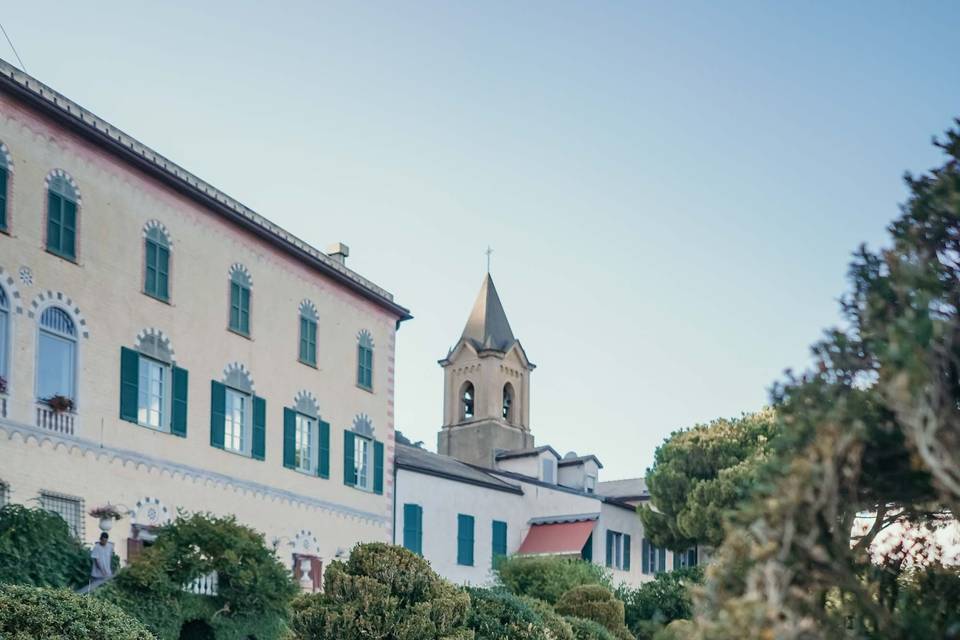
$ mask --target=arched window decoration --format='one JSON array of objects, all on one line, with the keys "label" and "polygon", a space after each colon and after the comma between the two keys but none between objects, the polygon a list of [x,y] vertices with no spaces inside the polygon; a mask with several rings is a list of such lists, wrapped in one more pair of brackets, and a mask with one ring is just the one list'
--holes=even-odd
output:
[{"label": "arched window decoration", "polygon": [[315,308],[311,302],[304,300],[300,306],[299,317],[300,321],[299,336],[299,360],[304,363],[312,366],[316,366],[317,360],[317,336],[318,316]]},{"label": "arched window decoration", "polygon": [[120,377],[121,381],[120,410],[121,419],[143,426],[171,433],[186,438],[187,424],[188,372],[175,365],[173,350],[167,337],[158,330],[151,328],[138,333],[135,350],[121,347]]},{"label": "arched window decoration", "polygon": [[5,392],[9,378],[9,369],[8,356],[10,337],[10,309],[6,293],[3,287],[0,287],[0,376],[5,380],[0,387],[0,393]]},{"label": "arched window decoration", "polygon": [[43,311],[40,318],[39,329],[37,373],[37,394],[40,399],[47,399],[58,395],[72,400],[76,398],[76,379],[77,335],[75,323],[66,311],[58,307],[52,306]]},{"label": "arched window decoration", "polygon": [[373,348],[374,346],[372,337],[368,331],[362,330],[358,337],[358,359],[357,382],[358,386],[368,390],[372,390],[373,362]]},{"label": "arched window decoration", "polygon": [[8,201],[9,177],[12,172],[12,168],[7,146],[0,142],[0,231],[8,231],[8,215],[7,217]]},{"label": "arched window decoration", "polygon": [[169,276],[170,244],[169,239],[159,226],[150,226],[147,230],[145,236],[145,271],[144,292],[153,297],[165,301],[169,301]]},{"label": "arched window decoration", "polygon": [[512,384],[508,382],[503,386],[502,399],[502,415],[503,419],[512,422],[513,418],[512,410],[514,393]]},{"label": "arched window decoration", "polygon": [[250,336],[250,313],[252,281],[246,269],[240,265],[234,265],[230,274],[230,311],[229,326],[231,330],[246,336]]},{"label": "arched window decoration", "polygon": [[47,229],[46,246],[47,250],[55,254],[71,260],[76,260],[76,242],[78,195],[74,185],[63,172],[57,172],[49,179],[48,194]]},{"label": "arched window decoration", "polygon": [[474,417],[475,399],[474,385],[470,382],[466,382],[462,387],[461,396],[461,419],[470,419]]}]

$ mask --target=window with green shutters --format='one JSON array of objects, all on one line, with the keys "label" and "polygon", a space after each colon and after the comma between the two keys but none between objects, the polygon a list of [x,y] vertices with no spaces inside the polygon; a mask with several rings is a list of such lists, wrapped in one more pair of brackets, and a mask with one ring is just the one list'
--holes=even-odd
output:
[{"label": "window with green shutters", "polygon": [[403,505],[403,546],[409,550],[419,555],[422,555],[422,506],[408,503]]},{"label": "window with green shutters", "polygon": [[156,226],[152,226],[146,231],[145,246],[145,270],[144,293],[163,301],[169,301],[169,279],[170,245],[169,240],[162,230]]},{"label": "window with green shutters", "polygon": [[234,265],[231,270],[230,279],[230,300],[229,329],[245,336],[250,336],[251,289],[252,283],[248,273],[241,265]]},{"label": "window with green shutters", "polygon": [[344,431],[344,484],[379,494],[383,494],[384,480],[385,449],[383,443],[372,439],[349,430]]},{"label": "window with green shutters", "polygon": [[300,322],[299,361],[312,366],[316,366],[317,360],[317,321],[305,315],[300,315]]},{"label": "window with green shutters", "polygon": [[211,381],[211,446],[247,456],[260,461],[265,460],[266,424],[266,400],[247,391],[229,386],[217,381]]},{"label": "window with green shutters", "polygon": [[605,565],[609,568],[628,571],[630,567],[630,536],[613,530],[607,530],[606,537],[606,548]]},{"label": "window with green shutters", "polygon": [[475,520],[472,515],[458,514],[457,541],[457,562],[459,565],[470,566],[474,566],[474,530]]},{"label": "window with green shutters", "polygon": [[8,231],[8,218],[7,214],[8,202],[8,193],[9,175],[12,168],[8,159],[8,152],[6,146],[0,142],[0,231]]},{"label": "window with green shutters", "polygon": [[309,416],[290,408],[284,408],[284,436],[283,465],[288,468],[325,478],[329,478],[330,425],[314,416]]},{"label": "window with green shutters", "polygon": [[642,557],[641,570],[643,574],[653,574],[660,573],[666,570],[666,549],[657,547],[651,544],[648,539],[643,538],[641,547]]},{"label": "window with green shutters", "polygon": [[47,214],[46,247],[50,252],[70,260],[76,260],[76,248],[78,193],[66,176],[61,172],[55,174],[50,178],[47,195]]},{"label": "window with green shutters", "polygon": [[372,337],[366,330],[360,332],[358,347],[357,385],[368,390],[372,390],[373,372],[373,349],[374,347]]},{"label": "window with green shutters", "polygon": [[128,348],[121,348],[120,365],[120,418],[126,421],[163,431],[182,437],[187,436],[188,372],[183,369]]},{"label": "window with green shutters", "polygon": [[503,557],[507,555],[507,523],[502,521],[492,520],[492,558],[495,564],[497,557]]}]

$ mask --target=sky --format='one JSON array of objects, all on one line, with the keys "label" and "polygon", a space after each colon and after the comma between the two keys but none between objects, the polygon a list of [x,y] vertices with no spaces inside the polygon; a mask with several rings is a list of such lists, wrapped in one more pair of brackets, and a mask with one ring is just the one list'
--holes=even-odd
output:
[{"label": "sky", "polygon": [[[802,369],[809,364],[809,345],[836,322],[850,254],[861,242],[880,247],[906,193],[901,177],[937,166],[942,156],[929,142],[960,115],[960,2],[923,2],[413,2],[47,2],[0,2],[0,18],[28,72],[316,247],[342,240],[352,248],[348,265],[393,293],[415,316],[397,334],[397,428],[434,449],[442,417],[442,358],[459,337],[485,273],[487,245],[493,248],[492,273],[512,327],[537,369],[532,375],[531,426],[538,443],[598,456],[604,465],[600,480],[644,475],[658,445],[676,429],[761,408],[785,368]],[[8,45],[0,41],[0,57],[16,62]]]}]

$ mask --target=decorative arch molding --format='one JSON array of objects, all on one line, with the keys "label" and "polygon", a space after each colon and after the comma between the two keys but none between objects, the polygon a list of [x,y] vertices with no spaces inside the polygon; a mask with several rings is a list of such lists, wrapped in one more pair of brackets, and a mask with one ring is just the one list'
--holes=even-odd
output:
[{"label": "decorative arch molding", "polygon": [[315,321],[319,320],[319,314],[316,307],[312,301],[308,299],[304,299],[300,303],[299,310],[300,315]]},{"label": "decorative arch molding", "polygon": [[369,331],[365,329],[363,329],[358,333],[357,338],[360,346],[371,349],[375,348],[373,338]]},{"label": "decorative arch molding", "polygon": [[0,141],[0,154],[5,162],[8,174],[12,176],[14,172],[14,166],[11,154],[6,144]]},{"label": "decorative arch molding", "polygon": [[359,414],[354,418],[352,428],[353,432],[366,437],[373,438],[374,436],[374,429],[372,421],[367,414]]},{"label": "decorative arch molding", "polygon": [[141,330],[137,335],[136,343],[139,352],[165,362],[176,365],[175,354],[169,339],[162,331],[156,328],[151,327]]},{"label": "decorative arch molding", "polygon": [[296,411],[310,417],[317,418],[320,416],[320,405],[318,400],[314,394],[306,390],[301,390],[296,395],[294,399],[294,407]]},{"label": "decorative arch molding", "polygon": [[238,262],[232,264],[229,270],[229,276],[231,280],[241,282],[252,289],[253,283],[252,276],[246,266]]},{"label": "decorative arch molding", "polygon": [[308,555],[317,555],[319,551],[319,544],[317,539],[310,530],[302,529],[295,534],[291,540],[291,544],[293,547],[293,553]]},{"label": "decorative arch molding", "polygon": [[45,178],[45,189],[49,190],[54,179],[59,178],[63,179],[70,185],[74,192],[76,199],[76,203],[78,206],[82,205],[82,199],[79,187],[71,175],[62,169],[57,168],[50,171]]},{"label": "decorative arch molding", "polygon": [[86,320],[79,309],[73,302],[71,298],[62,292],[58,291],[54,292],[49,290],[40,293],[34,298],[28,310],[28,318],[35,319],[45,309],[51,306],[57,306],[65,310],[72,318],[78,326],[78,331],[85,339],[89,338],[89,334]]},{"label": "decorative arch molding", "polygon": [[252,376],[249,370],[241,362],[233,362],[226,366],[223,373],[223,382],[228,385],[237,389],[254,393],[255,388]]},{"label": "decorative arch molding", "polygon": [[172,514],[159,498],[151,497],[145,497],[136,502],[135,506],[129,510],[129,515],[131,519],[131,524],[141,526],[157,527],[169,524],[172,520]]},{"label": "decorative arch molding", "polygon": [[172,251],[173,246],[173,242],[170,234],[166,227],[159,221],[155,219],[150,219],[144,226],[142,233],[144,239],[148,238],[151,232],[158,232],[164,236],[168,249]]},{"label": "decorative arch molding", "polygon": [[108,464],[117,464],[136,469],[144,469],[148,472],[169,473],[171,478],[233,492],[304,508],[320,510],[341,518],[348,518],[384,527],[388,526],[388,518],[385,514],[371,512],[307,495],[265,485],[249,480],[179,463],[126,449],[115,448],[82,438],[57,433],[6,419],[0,419],[0,442],[9,440],[40,447],[50,447],[50,451],[63,450],[72,455],[76,452],[86,455],[92,455]]},{"label": "decorative arch molding", "polygon": [[13,276],[7,272],[0,265],[0,286],[4,289],[7,296],[7,301],[10,311],[14,312],[18,314],[23,314],[23,309],[21,295],[16,286],[16,282]]}]

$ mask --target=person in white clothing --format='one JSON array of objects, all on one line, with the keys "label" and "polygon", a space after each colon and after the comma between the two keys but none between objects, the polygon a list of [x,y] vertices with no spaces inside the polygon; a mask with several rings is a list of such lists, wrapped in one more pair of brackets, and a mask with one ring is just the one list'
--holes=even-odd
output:
[{"label": "person in white clothing", "polygon": [[94,545],[91,550],[92,566],[88,591],[92,591],[108,580],[112,577],[112,560],[114,547],[113,543],[109,542],[109,537],[107,532],[102,532],[98,543]]}]

